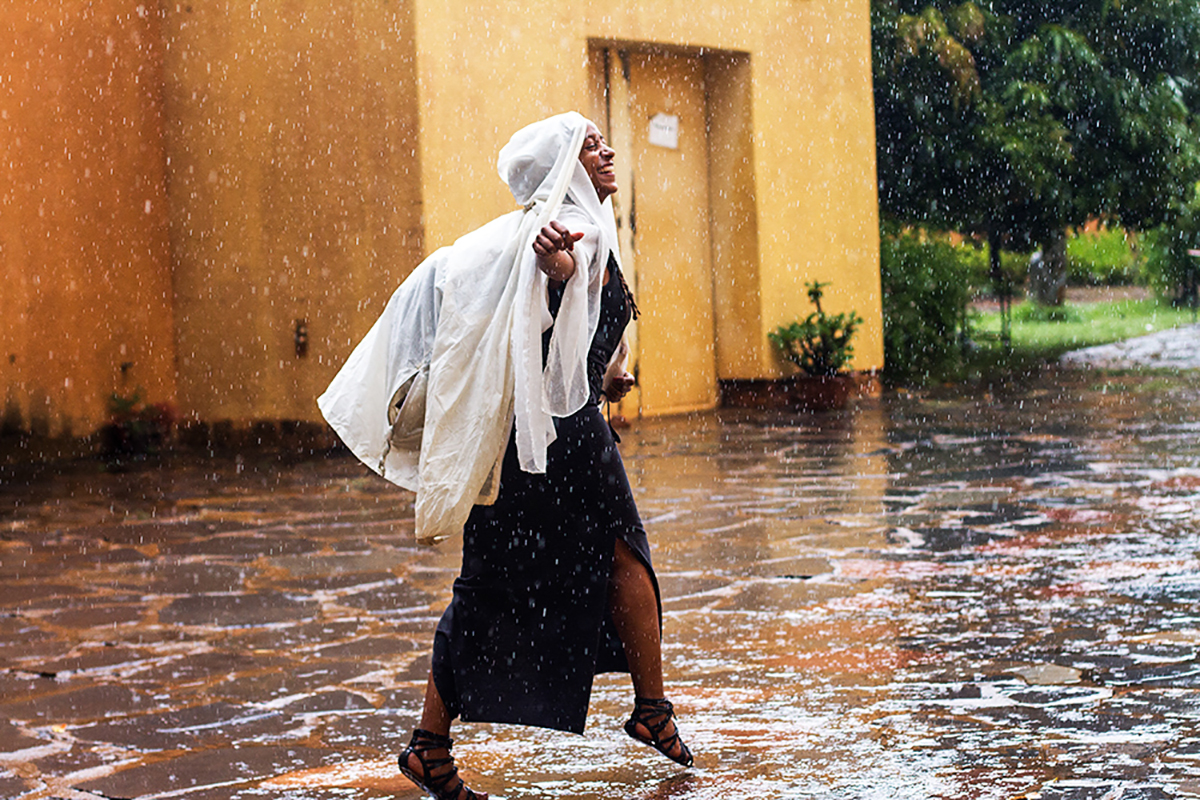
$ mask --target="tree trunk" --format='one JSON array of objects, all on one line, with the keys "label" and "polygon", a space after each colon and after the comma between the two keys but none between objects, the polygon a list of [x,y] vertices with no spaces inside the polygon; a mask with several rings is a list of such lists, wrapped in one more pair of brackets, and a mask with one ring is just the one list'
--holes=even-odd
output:
[{"label": "tree trunk", "polygon": [[1067,277],[1066,256],[1066,231],[1058,230],[1050,234],[1043,244],[1042,250],[1031,259],[1028,278],[1031,298],[1039,304],[1046,306],[1061,306],[1064,302]]},{"label": "tree trunk", "polygon": [[1001,237],[998,228],[995,224],[989,224],[987,228],[989,253],[989,277],[992,283],[993,291],[1000,307],[1001,325],[1001,340],[1006,346],[1011,343],[1010,306],[1012,293],[1010,283],[1003,273],[1001,255]]}]

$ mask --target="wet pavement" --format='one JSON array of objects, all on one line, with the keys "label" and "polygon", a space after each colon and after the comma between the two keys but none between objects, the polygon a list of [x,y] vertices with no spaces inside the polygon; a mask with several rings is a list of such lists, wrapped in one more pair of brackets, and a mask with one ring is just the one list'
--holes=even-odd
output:
[{"label": "wet pavement", "polygon": [[[1044,376],[1026,387],[888,395],[827,415],[731,412],[640,422],[623,433],[623,452],[650,535],[665,598],[667,680],[698,766],[684,771],[629,740],[619,730],[632,696],[623,675],[599,678],[585,737],[493,725],[457,725],[457,754],[469,781],[499,797],[665,800],[736,798],[1049,798],[1056,800],[1151,800],[1200,794],[1200,375],[1108,374],[1072,370]],[[3,472],[0,502],[0,798],[414,798],[420,795],[396,774],[393,759],[417,719],[431,636],[457,568],[455,548],[421,549],[412,543],[411,500],[345,457],[293,460],[248,452],[236,459],[179,455],[118,474],[81,461],[58,473]]]},{"label": "wet pavement", "polygon": [[1063,365],[1090,368],[1123,369],[1145,368],[1179,370],[1184,369],[1200,369],[1200,324],[1192,324],[1159,331],[1148,335],[1082,349],[1066,353],[1061,360]]}]

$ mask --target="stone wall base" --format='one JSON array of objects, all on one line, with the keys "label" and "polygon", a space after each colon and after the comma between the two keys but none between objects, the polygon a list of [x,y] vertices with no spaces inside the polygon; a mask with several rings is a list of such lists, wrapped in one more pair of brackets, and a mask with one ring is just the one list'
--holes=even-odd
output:
[{"label": "stone wall base", "polygon": [[734,408],[787,410],[817,412],[843,408],[860,398],[881,396],[882,386],[878,374],[873,373],[852,373],[824,379],[796,376],[777,379],[720,380],[721,407]]}]

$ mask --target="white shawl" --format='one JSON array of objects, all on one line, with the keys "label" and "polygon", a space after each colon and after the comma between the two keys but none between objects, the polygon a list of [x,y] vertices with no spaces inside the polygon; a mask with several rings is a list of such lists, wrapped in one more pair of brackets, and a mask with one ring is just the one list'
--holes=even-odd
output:
[{"label": "white shawl", "polygon": [[[387,479],[416,492],[416,537],[427,544],[460,533],[473,504],[494,502],[498,489],[500,467],[514,419],[520,467],[527,472],[545,472],[547,446],[556,438],[552,417],[572,414],[588,401],[587,355],[597,324],[603,271],[610,254],[619,259],[611,200],[602,205],[578,157],[589,121],[573,112],[538,122],[517,132],[501,151],[497,168],[523,210],[502,216],[431,255],[399,286],[379,319],[317,402],[326,419],[356,456]],[[577,272],[566,284],[556,324],[548,312],[546,276],[537,267],[531,242],[552,218],[585,235],[573,249]],[[554,324],[546,363],[542,364],[542,333]]]}]

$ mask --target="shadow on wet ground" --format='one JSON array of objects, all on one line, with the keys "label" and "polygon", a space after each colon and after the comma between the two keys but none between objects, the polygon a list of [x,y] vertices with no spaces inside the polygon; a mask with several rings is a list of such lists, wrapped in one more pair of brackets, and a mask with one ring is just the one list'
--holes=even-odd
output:
[{"label": "shadow on wet ground", "polygon": [[[698,767],[682,771],[620,733],[632,696],[622,675],[598,678],[587,735],[580,737],[505,726],[458,725],[458,756],[469,781],[496,797],[666,800],[734,798],[1025,798],[1143,800],[1200,795],[1200,378],[1183,376],[1066,372],[996,394],[895,394],[831,416],[730,412],[640,422],[623,434],[626,462],[652,542],[664,594],[668,679]],[[416,798],[392,761],[417,719],[432,632],[458,568],[455,548],[417,548],[412,540],[411,499],[345,457],[294,462],[250,453],[223,461],[177,456],[114,475],[82,461],[29,479],[4,473],[0,507],[0,798]]]}]

